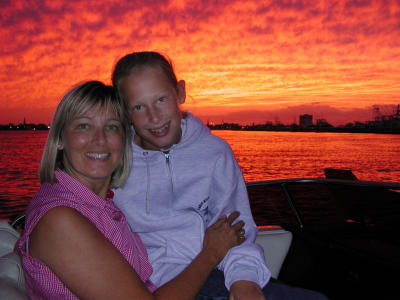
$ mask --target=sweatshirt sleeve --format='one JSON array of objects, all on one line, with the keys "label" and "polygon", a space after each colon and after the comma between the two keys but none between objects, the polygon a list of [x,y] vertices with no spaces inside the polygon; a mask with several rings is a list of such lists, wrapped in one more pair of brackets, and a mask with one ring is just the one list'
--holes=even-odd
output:
[{"label": "sweatshirt sleeve", "polygon": [[225,278],[225,284],[228,290],[233,283],[240,280],[246,280],[256,282],[260,287],[264,287],[268,282],[271,275],[266,265],[263,250],[259,245],[255,244],[255,240],[258,230],[252,216],[246,186],[240,169],[230,148],[227,144],[225,151],[221,155],[216,162],[213,174],[213,180],[210,194],[209,209],[208,213],[210,217],[208,226],[212,224],[222,215],[227,215],[236,210],[240,212],[238,220],[242,220],[246,223],[244,227],[246,239],[242,244],[231,249],[217,267],[224,272]]}]

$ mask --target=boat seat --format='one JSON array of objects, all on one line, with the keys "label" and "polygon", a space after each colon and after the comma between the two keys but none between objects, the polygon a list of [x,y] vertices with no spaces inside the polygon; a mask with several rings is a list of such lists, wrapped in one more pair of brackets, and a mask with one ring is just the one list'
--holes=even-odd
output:
[{"label": "boat seat", "polygon": [[0,220],[0,257],[4,255],[13,251],[14,250],[14,246],[20,235],[15,229],[11,227],[7,221],[8,220]]},{"label": "boat seat", "polygon": [[[14,251],[14,246],[19,237],[19,233],[14,229],[4,220],[0,220],[0,299],[19,300],[28,299],[26,294],[24,277],[20,257]],[[292,239],[292,233],[278,226],[261,226],[255,242],[263,248],[267,266],[271,272],[272,278],[278,278],[280,270],[290,247]]]},{"label": "boat seat", "polygon": [[19,237],[19,233],[10,226],[6,220],[0,220],[0,299],[17,300],[28,299],[25,289],[25,283],[23,271],[20,258],[14,251],[15,244]]},{"label": "boat seat", "polygon": [[281,268],[288,252],[292,241],[293,236],[292,233],[286,230],[279,226],[258,226],[259,231],[256,239],[256,243],[260,245],[264,250],[264,254],[266,262],[267,267],[271,272],[271,276],[276,279],[278,278]]}]

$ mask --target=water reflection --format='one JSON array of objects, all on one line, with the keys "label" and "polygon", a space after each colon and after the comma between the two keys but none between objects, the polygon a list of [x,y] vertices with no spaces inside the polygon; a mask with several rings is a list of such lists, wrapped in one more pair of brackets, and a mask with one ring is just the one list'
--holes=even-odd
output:
[{"label": "water reflection", "polygon": [[[310,133],[239,131],[216,131],[212,132],[229,142],[243,172],[246,181],[257,181],[288,178],[317,177],[324,177],[324,168],[334,168],[351,169],[360,180],[400,182],[400,135],[373,134],[333,133]],[[23,211],[39,186],[38,167],[48,131],[0,131],[0,174],[3,182],[0,188],[0,219]]]},{"label": "water reflection", "polygon": [[38,168],[42,152],[47,136],[48,131],[0,131],[0,173],[3,183],[0,189],[0,218],[17,214],[24,210],[27,204],[39,187]]},{"label": "water reflection", "polygon": [[262,132],[228,131],[212,131],[229,142],[243,171],[246,181],[255,181],[290,178],[313,177],[324,177],[324,168],[351,169],[359,180],[375,181],[385,181],[400,182],[400,135],[337,133]]}]

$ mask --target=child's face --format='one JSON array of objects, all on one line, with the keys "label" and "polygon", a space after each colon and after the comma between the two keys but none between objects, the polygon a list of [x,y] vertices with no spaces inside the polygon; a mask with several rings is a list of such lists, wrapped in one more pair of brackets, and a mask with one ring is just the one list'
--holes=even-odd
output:
[{"label": "child's face", "polygon": [[173,144],[177,144],[181,137],[181,112],[178,105],[185,101],[185,85],[184,81],[179,81],[177,88],[171,84],[161,69],[149,67],[138,70],[134,70],[122,83],[121,90],[127,100],[132,123],[135,129],[136,134],[134,138],[136,143],[146,149],[152,150],[169,149]]}]

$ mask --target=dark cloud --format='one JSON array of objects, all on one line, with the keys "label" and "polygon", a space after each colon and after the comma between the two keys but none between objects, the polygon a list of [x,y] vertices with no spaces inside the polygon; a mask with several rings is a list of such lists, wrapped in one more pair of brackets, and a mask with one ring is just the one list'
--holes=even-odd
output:
[{"label": "dark cloud", "polygon": [[367,7],[371,5],[371,1],[369,0],[347,0],[345,3],[345,7],[346,9],[350,9],[357,8],[355,9]]},{"label": "dark cloud", "polygon": [[300,12],[308,9],[309,8],[314,7],[315,3],[311,1],[295,0],[274,0],[276,1],[271,1],[269,5],[270,9],[274,11],[277,9],[284,11],[291,10]]}]

